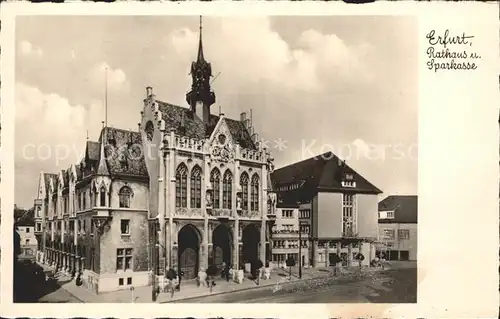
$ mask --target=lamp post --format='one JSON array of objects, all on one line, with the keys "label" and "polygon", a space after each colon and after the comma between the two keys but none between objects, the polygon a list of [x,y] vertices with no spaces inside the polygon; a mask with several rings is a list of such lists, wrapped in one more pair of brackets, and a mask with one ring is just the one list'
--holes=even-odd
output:
[{"label": "lamp post", "polygon": [[299,221],[299,279],[303,278],[302,277],[302,254],[301,256],[302,249],[301,251],[302,245],[302,234],[301,227],[302,225],[306,225],[307,224]]},{"label": "lamp post", "polygon": [[159,226],[159,222],[158,219],[154,219],[153,222],[153,227],[152,250],[152,301],[155,302],[156,300],[156,277],[158,260],[157,259],[157,247],[162,246],[157,242],[158,236],[157,234]]}]

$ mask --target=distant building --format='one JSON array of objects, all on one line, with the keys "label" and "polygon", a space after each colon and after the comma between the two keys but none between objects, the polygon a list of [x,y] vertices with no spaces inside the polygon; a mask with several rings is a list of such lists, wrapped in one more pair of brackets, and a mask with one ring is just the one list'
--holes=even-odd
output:
[{"label": "distant building", "polygon": [[17,231],[19,235],[20,253],[18,257],[19,258],[35,259],[37,253],[38,247],[38,242],[34,231],[35,229],[33,221],[26,221],[22,220],[16,223]]},{"label": "distant building", "polygon": [[[271,230],[272,236],[272,245],[271,249],[272,255],[270,259],[273,266],[282,267],[286,266],[285,262],[287,258],[292,257],[298,264],[299,260],[299,251],[301,256],[301,262],[304,267],[309,266],[309,250],[308,252],[310,231],[309,227],[299,226],[299,220],[304,216],[300,209],[300,205],[296,203],[287,203],[280,199],[276,205],[275,219],[275,223]],[[302,245],[301,249],[299,250],[299,245]],[[298,233],[302,230],[302,234]]]},{"label": "distant building", "polygon": [[363,265],[369,265],[370,260],[375,257],[375,244],[378,236],[377,229],[377,196],[382,192],[376,187],[332,153],[330,152],[275,170],[272,176],[273,188],[285,203],[298,203],[299,220],[304,224],[303,230],[309,233],[307,241],[310,264],[315,267],[322,266],[329,266],[337,255],[342,259],[344,265],[352,265],[355,257],[358,253],[362,253],[364,257]]},{"label": "distant building", "polygon": [[377,249],[377,253],[384,252],[387,260],[417,260],[417,251],[418,233],[417,228],[418,196],[404,196],[394,195],[386,198],[379,203],[379,218],[378,222],[379,228],[379,243]]}]

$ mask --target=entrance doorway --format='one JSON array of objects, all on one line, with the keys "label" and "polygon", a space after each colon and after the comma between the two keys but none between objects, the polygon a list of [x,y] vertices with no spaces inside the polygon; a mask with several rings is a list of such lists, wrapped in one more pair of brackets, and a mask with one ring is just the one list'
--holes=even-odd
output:
[{"label": "entrance doorway", "polygon": [[400,260],[404,261],[408,261],[409,259],[409,251],[407,250],[401,250],[400,253]]},{"label": "entrance doorway", "polygon": [[241,261],[244,263],[251,263],[259,258],[258,254],[258,250],[260,241],[260,233],[255,225],[251,224],[246,226],[243,230],[242,235],[242,240],[243,244],[242,255],[243,255]]},{"label": "entrance doorway", "polygon": [[212,235],[213,249],[213,255],[211,256],[214,264],[217,267],[219,274],[221,270],[222,261],[229,265],[231,264],[231,251],[232,237],[229,228],[225,225],[221,224],[215,228]]},{"label": "entrance doorway", "polygon": [[178,232],[178,240],[179,248],[178,250],[179,270],[184,272],[184,279],[192,279],[196,278],[198,273],[199,257],[199,253],[201,237],[198,231],[194,226],[190,225],[186,225]]}]

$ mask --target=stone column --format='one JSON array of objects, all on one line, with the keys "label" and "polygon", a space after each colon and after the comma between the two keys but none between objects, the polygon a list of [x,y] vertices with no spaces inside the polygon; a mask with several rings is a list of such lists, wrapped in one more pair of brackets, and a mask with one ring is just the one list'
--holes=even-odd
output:
[{"label": "stone column", "polygon": [[170,242],[169,249],[169,264],[171,268],[177,268],[177,244],[174,248],[174,242],[177,242],[177,228],[174,228],[174,224],[173,217],[175,213],[175,181],[175,162],[176,158],[175,153],[175,133],[173,129],[170,133],[169,144],[170,146],[169,155],[167,163],[167,171],[170,183],[168,189],[169,189],[168,196],[168,219],[170,232],[169,237]]},{"label": "stone column", "polygon": [[201,204],[202,213],[204,218],[204,233],[202,245],[202,258],[200,262],[201,266],[200,267],[202,271],[206,271],[209,264],[208,246],[209,240],[209,220],[209,216],[207,212],[207,202],[206,198],[207,194],[207,188],[210,182],[210,159],[209,155],[205,154],[203,158],[204,160],[204,166],[202,176],[201,187],[202,191]]},{"label": "stone column", "polygon": [[214,263],[213,256],[213,242],[212,238],[214,227],[213,223],[209,222],[208,224],[207,231],[207,257],[208,261],[207,266],[208,266]]},{"label": "stone column", "polygon": [[234,271],[239,270],[239,254],[240,250],[239,245],[239,218],[237,215],[234,222],[233,233],[233,250],[232,248],[233,254],[233,260],[232,262]]},{"label": "stone column", "polygon": [[[261,219],[260,240],[261,240],[260,247],[260,259],[265,265],[266,261],[266,226],[267,218],[267,187],[268,189],[267,180],[267,165],[265,162],[262,166],[261,178],[262,184],[261,194],[261,198],[259,198],[260,202]],[[264,161],[268,160],[264,155]]]}]

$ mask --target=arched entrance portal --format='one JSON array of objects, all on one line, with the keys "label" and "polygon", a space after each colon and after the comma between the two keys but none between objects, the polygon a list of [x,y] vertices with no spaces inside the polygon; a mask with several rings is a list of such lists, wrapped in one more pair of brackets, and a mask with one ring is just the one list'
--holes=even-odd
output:
[{"label": "arched entrance portal", "polygon": [[260,241],[260,233],[256,226],[252,224],[250,224],[243,229],[242,238],[243,246],[242,253],[243,263],[249,263],[258,259],[259,258],[258,254],[258,250]]},{"label": "arched entrance portal", "polygon": [[184,272],[184,279],[193,279],[197,277],[198,272],[199,258],[200,241],[200,237],[198,230],[194,226],[190,225],[186,225],[178,232],[178,243],[179,247],[178,252],[178,260],[179,270]]},{"label": "arched entrance portal", "polygon": [[212,235],[213,249],[212,260],[217,267],[220,272],[220,267],[223,261],[228,265],[232,264],[231,263],[231,251],[232,237],[229,228],[225,225],[218,225],[214,230]]}]

